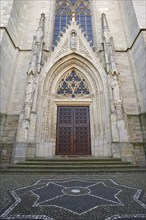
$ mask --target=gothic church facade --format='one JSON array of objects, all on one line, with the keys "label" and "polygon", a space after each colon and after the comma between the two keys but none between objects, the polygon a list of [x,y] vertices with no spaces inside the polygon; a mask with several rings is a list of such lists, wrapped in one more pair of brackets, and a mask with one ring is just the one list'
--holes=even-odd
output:
[{"label": "gothic church facade", "polygon": [[134,164],[145,166],[146,142],[146,67],[145,57],[146,49],[145,0],[74,0],[45,0],[41,1],[5,0],[2,4],[1,11],[2,15],[1,30],[1,119],[1,161],[4,166],[11,163],[15,163],[34,157],[48,158],[74,156],[84,157],[88,156],[99,158],[120,158],[124,161],[129,161]]}]

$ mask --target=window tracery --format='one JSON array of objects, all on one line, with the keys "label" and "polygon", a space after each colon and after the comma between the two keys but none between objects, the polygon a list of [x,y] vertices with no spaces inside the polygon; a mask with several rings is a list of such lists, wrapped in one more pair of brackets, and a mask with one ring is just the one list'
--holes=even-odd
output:
[{"label": "window tracery", "polygon": [[57,94],[66,97],[70,97],[75,98],[77,96],[84,96],[90,94],[87,82],[86,81],[81,75],[77,73],[73,70],[72,71],[68,73],[62,78],[60,82],[57,90]]},{"label": "window tracery", "polygon": [[[56,3],[55,17],[54,36],[54,45],[58,44],[57,43],[58,38],[61,31],[64,31],[64,27],[71,21],[72,15],[74,13],[75,13],[77,24],[78,22],[81,26],[81,27],[85,33],[85,36],[88,36],[88,39],[89,41],[93,41],[92,33],[91,16],[90,5],[90,1],[88,0],[57,0]],[[91,42],[91,46],[92,45],[94,44]]]}]

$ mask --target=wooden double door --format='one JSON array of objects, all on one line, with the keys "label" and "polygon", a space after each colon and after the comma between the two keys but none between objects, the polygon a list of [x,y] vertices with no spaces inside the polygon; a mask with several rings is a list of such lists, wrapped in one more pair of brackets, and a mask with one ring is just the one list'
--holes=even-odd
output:
[{"label": "wooden double door", "polygon": [[63,106],[59,106],[57,110],[57,137],[56,144],[57,142],[56,150],[56,154],[59,155],[90,155],[91,153],[90,128],[89,107],[83,106],[84,107],[72,106],[65,107]]}]

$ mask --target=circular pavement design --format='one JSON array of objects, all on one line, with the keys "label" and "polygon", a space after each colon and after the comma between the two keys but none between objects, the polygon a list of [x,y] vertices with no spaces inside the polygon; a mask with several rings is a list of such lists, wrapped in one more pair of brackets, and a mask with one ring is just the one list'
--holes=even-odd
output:
[{"label": "circular pavement design", "polygon": [[16,189],[10,192],[13,201],[11,205],[1,212],[0,219],[22,219],[26,220],[28,219],[35,220],[33,219],[48,220],[69,220],[80,219],[82,220],[87,219],[92,220],[91,216],[94,216],[94,219],[101,220],[114,220],[118,219],[127,220],[142,220],[146,219],[146,205],[141,200],[142,190],[127,186],[118,184],[115,180],[111,179],[100,179],[102,180],[94,179],[93,180],[82,178],[64,178],[59,180],[46,180],[40,179],[33,184],[25,187]]}]

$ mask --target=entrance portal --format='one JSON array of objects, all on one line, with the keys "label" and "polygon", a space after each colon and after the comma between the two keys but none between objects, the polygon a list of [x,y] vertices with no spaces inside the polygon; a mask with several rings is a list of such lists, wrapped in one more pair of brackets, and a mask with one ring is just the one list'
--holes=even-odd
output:
[{"label": "entrance portal", "polygon": [[90,128],[89,107],[83,106],[84,107],[70,106],[66,107],[62,106],[57,108],[57,137],[56,144],[57,142],[56,150],[56,154],[59,155],[90,155],[91,153]]}]

